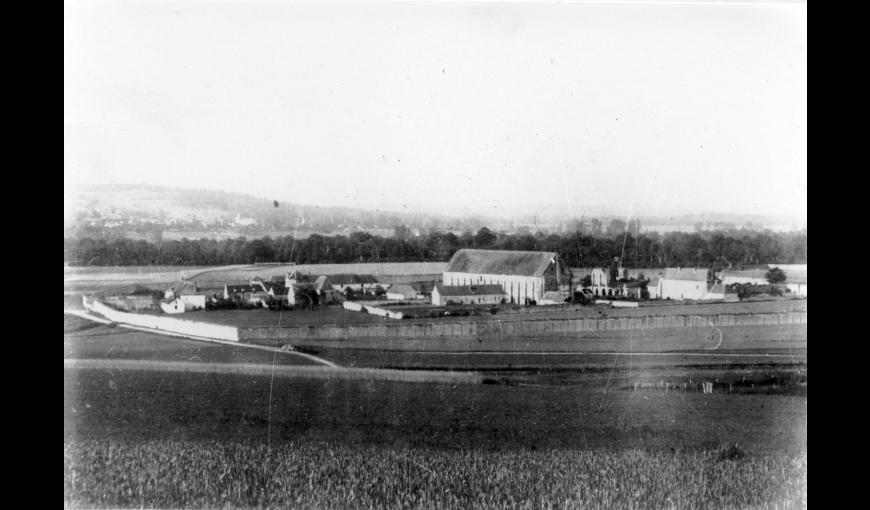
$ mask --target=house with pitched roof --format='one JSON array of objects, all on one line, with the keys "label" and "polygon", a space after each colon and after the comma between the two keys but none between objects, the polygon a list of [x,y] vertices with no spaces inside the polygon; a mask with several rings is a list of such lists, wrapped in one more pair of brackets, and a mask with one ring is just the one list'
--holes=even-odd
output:
[{"label": "house with pitched roof", "polygon": [[373,275],[363,274],[336,274],[328,276],[332,288],[344,294],[349,287],[354,292],[366,292],[371,293],[379,285],[379,281]]},{"label": "house with pitched roof", "polygon": [[409,284],[403,284],[400,283],[391,285],[386,294],[386,298],[389,300],[406,300],[421,299],[423,297],[413,285]]},{"label": "house with pitched roof", "polygon": [[546,291],[570,292],[572,275],[569,269],[562,261],[558,254],[550,252],[514,251],[467,249],[461,249],[454,254],[443,273],[442,286],[500,285],[508,297],[508,302],[522,304],[540,301]]},{"label": "house with pitched roof", "polygon": [[432,305],[442,306],[452,304],[498,304],[507,301],[508,296],[501,285],[495,284],[469,285],[448,286],[436,284],[432,292]]}]

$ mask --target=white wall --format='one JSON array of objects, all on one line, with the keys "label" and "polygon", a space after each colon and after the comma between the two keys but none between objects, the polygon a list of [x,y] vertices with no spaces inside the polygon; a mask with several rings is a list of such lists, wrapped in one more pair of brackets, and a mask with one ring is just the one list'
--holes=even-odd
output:
[{"label": "white wall", "polygon": [[221,325],[154,315],[122,312],[111,308],[95,300],[90,301],[84,300],[85,307],[115,322],[127,324],[185,335],[219,339],[231,341],[239,341],[238,331],[236,327]]},{"label": "white wall", "polygon": [[661,299],[693,299],[695,300],[706,299],[707,289],[707,281],[681,280],[675,280],[660,278],[661,292]]},{"label": "white wall", "polygon": [[801,284],[792,283],[786,285],[789,290],[794,293],[803,296],[807,296],[807,284],[803,283]]},{"label": "white wall", "polygon": [[185,311],[190,311],[200,309],[204,309],[206,305],[206,295],[181,295],[180,297],[185,306]]},{"label": "white wall", "polygon": [[516,304],[524,304],[526,298],[532,299],[536,301],[540,300],[544,291],[544,278],[512,275],[499,275],[445,272],[442,279],[442,283],[449,286],[495,284],[499,284],[508,295],[508,302],[512,296]]},{"label": "white wall", "polygon": [[435,290],[432,291],[432,305],[442,306],[446,305],[449,301],[458,304],[499,304],[503,299],[508,300],[509,298],[504,294],[483,295],[465,296],[442,296]]}]

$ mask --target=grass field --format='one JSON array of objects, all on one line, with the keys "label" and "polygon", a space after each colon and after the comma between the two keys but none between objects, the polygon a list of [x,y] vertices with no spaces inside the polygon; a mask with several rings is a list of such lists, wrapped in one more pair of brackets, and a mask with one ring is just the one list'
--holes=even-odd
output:
[{"label": "grass field", "polygon": [[136,371],[74,370],[64,368],[65,504],[84,507],[291,506],[340,508],[377,506],[538,507],[549,504],[564,507],[729,507],[802,506],[806,488],[806,397],[788,395],[632,390],[623,377],[605,371],[581,374],[571,384],[539,374],[508,384],[465,385],[334,380],[322,381],[254,376]]},{"label": "grass field", "polygon": [[74,267],[64,266],[64,292],[91,292],[118,286],[133,284],[163,288],[163,285],[176,281],[182,277],[187,277],[207,269],[209,266],[123,266],[101,267]]},{"label": "grass field", "polygon": [[481,508],[806,508],[807,455],[784,457],[740,457],[740,449],[698,453],[630,451],[617,452],[546,450],[491,451],[403,447],[380,448],[331,442],[289,442],[270,448],[257,444],[159,440],[147,442],[91,441],[64,444],[64,471],[65,507],[212,508]]},{"label": "grass field", "polygon": [[633,391],[628,383],[616,383],[608,372],[569,385],[557,383],[463,385],[340,380],[320,381],[262,376],[125,370],[117,371],[64,369],[64,434],[66,439],[214,439],[263,442],[305,439],[342,440],[359,443],[465,448],[479,447],[630,448],[661,450],[679,449],[702,450],[737,443],[749,451],[773,453],[806,451],[806,397],[725,393]]}]

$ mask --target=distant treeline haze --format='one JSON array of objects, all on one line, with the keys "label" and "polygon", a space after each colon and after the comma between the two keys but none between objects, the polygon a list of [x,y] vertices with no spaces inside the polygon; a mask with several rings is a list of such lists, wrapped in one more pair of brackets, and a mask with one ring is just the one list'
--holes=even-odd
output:
[{"label": "distant treeline haze", "polygon": [[109,240],[88,238],[64,238],[64,261],[70,265],[87,266],[168,265],[222,265],[272,262],[319,263],[446,261],[460,248],[472,248],[506,250],[549,251],[559,253],[569,266],[609,266],[620,257],[624,267],[719,266],[776,263],[807,263],[807,231],[785,233],[757,232],[724,233],[720,232],[685,233],[643,233],[636,238],[630,234],[598,237],[579,234],[563,235],[496,234],[485,227],[474,234],[431,233],[425,236],[404,236],[382,237],[360,232],[345,236],[330,236],[312,235],[304,239],[295,239],[291,236],[252,239],[240,238],[224,240],[203,239],[153,242],[123,238]]}]

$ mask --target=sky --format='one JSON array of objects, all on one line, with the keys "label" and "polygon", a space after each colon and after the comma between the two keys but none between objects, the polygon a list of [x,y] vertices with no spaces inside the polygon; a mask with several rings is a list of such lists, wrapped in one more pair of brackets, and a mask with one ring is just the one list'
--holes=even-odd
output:
[{"label": "sky", "polygon": [[233,191],[300,203],[451,214],[518,214],[606,210],[629,214],[724,213],[777,215],[805,221],[807,213],[807,5],[802,2],[534,2],[436,2],[123,1],[67,1],[64,12],[64,188],[67,196],[84,183],[139,183]]}]

